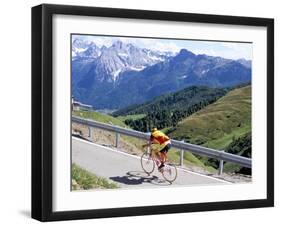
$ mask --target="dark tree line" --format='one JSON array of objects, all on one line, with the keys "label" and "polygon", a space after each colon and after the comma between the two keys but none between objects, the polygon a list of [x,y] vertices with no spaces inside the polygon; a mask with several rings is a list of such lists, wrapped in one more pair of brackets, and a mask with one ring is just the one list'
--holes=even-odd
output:
[{"label": "dark tree line", "polygon": [[179,105],[175,108],[170,110],[166,109],[163,110],[160,105],[154,105],[152,109],[153,110],[148,111],[145,117],[140,119],[135,120],[129,119],[125,120],[125,124],[126,124],[132,128],[132,129],[144,132],[149,132],[153,127],[157,127],[158,129],[162,129],[168,127],[174,127],[176,126],[178,122],[196,112],[210,104],[214,102],[218,99],[218,96],[213,96],[215,97],[199,101],[196,103],[190,106],[185,106]]}]

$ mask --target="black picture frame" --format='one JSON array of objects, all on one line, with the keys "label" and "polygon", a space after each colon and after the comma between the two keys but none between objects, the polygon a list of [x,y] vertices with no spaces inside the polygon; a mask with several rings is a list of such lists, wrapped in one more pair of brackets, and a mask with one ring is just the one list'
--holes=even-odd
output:
[{"label": "black picture frame", "polygon": [[[274,19],[230,16],[194,14],[171,12],[151,11],[124,9],[75,6],[55,5],[43,4],[32,8],[32,218],[42,221],[49,221],[112,217],[133,216],[138,215],[161,214],[202,211],[221,210],[266,207],[270,207],[274,206]],[[267,27],[267,198],[255,200],[219,202],[187,204],[173,204],[169,205],[103,209],[87,210],[77,210],[58,212],[52,211],[52,204],[53,200],[52,189],[53,182],[52,177],[52,119],[52,112],[53,108],[52,97],[53,82],[52,75],[52,19],[55,14],[89,16],[118,18],[139,19],[204,23],[230,25],[242,25],[263,27]]]}]

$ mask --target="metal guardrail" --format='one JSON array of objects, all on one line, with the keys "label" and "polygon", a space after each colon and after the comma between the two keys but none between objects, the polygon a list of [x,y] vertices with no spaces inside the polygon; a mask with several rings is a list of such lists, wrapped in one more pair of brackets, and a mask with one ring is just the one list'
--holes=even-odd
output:
[{"label": "metal guardrail", "polygon": [[[223,161],[230,162],[240,165],[247,168],[252,168],[252,159],[224,152],[223,150],[220,151],[213,149],[197,145],[186,143],[182,141],[171,140],[172,146],[176,148],[181,150],[181,158],[180,162],[183,163],[183,151],[188,151],[198,155],[201,155],[220,160],[220,165],[219,174],[221,174],[223,169]],[[141,139],[147,140],[150,138],[150,134],[137,131],[117,126],[99,122],[74,116],[72,116],[72,122],[88,126],[90,135],[91,131],[90,127],[93,127],[109,131],[116,133],[116,147],[118,147],[119,134],[130,136]]]}]

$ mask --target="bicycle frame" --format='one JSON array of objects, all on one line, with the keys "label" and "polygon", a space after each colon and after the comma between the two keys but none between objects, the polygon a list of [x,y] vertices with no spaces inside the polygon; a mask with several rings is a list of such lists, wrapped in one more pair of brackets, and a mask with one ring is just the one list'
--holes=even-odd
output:
[{"label": "bicycle frame", "polygon": [[[158,167],[161,163],[161,162],[165,163],[168,159],[167,154],[161,153],[159,152],[161,151],[156,151],[156,149],[154,149],[150,146],[148,146],[148,148],[147,152],[151,157],[152,159],[156,164]],[[164,155],[164,160],[160,158],[162,157],[159,155]]]}]

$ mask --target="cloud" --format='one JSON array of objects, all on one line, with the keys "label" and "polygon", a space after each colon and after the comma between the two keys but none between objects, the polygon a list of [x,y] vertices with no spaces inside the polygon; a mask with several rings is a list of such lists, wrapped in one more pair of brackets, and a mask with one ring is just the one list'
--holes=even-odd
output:
[{"label": "cloud", "polygon": [[195,49],[191,50],[193,53],[198,54],[204,54],[212,56],[220,56],[220,54],[216,51],[212,49]]},{"label": "cloud", "polygon": [[180,49],[180,47],[173,42],[172,41],[162,40],[151,39],[149,40],[142,40],[144,46],[147,48],[164,52],[165,51],[178,52]]},{"label": "cloud", "polygon": [[223,42],[219,44],[225,49],[225,53],[226,52],[230,55],[232,54],[234,58],[239,59],[237,58],[241,58],[252,59],[252,44],[250,43],[229,43]]},{"label": "cloud", "polygon": [[204,54],[212,56],[219,56],[224,58],[233,59],[238,59],[242,58],[250,60],[252,59],[252,44],[248,43],[237,43],[217,42],[202,42],[202,43],[191,46],[190,50],[197,54]]},{"label": "cloud", "polygon": [[175,44],[175,42],[167,40],[157,39],[139,38],[122,38],[124,37],[118,39],[126,43],[130,43],[137,46],[141,48],[145,48],[155,50],[164,52],[165,51],[177,52],[181,49],[180,48],[179,46]]},{"label": "cloud", "polygon": [[155,50],[166,51],[174,52],[179,52],[181,48],[179,46],[172,42],[163,43],[159,42],[156,42],[158,43],[154,43],[156,44],[151,47],[157,49]]},{"label": "cloud", "polygon": [[88,39],[95,43],[98,47],[106,46],[107,47],[111,46],[113,42],[111,38],[95,37],[96,38],[91,37],[93,38]]}]

